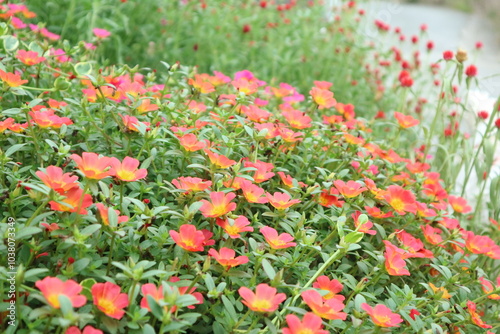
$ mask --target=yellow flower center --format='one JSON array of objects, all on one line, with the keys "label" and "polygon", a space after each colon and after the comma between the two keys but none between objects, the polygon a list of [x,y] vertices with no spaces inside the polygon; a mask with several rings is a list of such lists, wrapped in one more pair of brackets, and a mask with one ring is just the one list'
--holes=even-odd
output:
[{"label": "yellow flower center", "polygon": [[401,199],[397,198],[391,200],[390,205],[397,211],[404,211],[404,203]]},{"label": "yellow flower center", "polygon": [[231,235],[235,235],[239,234],[239,228],[235,226],[230,226],[229,224],[226,228],[226,230],[227,234]]},{"label": "yellow flower center", "polygon": [[267,310],[271,307],[271,304],[269,300],[261,299],[253,302],[252,307],[252,309],[256,311],[263,312]]},{"label": "yellow flower center", "polygon": [[113,302],[113,301],[106,299],[100,299],[98,303],[99,308],[106,314],[112,314],[116,311],[116,307]]},{"label": "yellow flower center", "polygon": [[58,298],[59,294],[51,294],[47,299],[50,305],[54,307],[55,308],[60,308],[60,304]]}]

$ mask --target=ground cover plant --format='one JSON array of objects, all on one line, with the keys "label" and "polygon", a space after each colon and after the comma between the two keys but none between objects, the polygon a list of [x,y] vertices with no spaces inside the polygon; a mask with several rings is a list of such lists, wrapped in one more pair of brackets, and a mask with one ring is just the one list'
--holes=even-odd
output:
[{"label": "ground cover plant", "polygon": [[[378,80],[377,90],[398,101],[393,108],[373,115],[358,110],[355,100],[341,100],[336,93],[337,82],[316,79],[305,92],[284,81],[266,82],[246,68],[233,73],[208,72],[175,63],[163,63],[165,74],[134,67],[99,63],[94,52],[110,38],[106,30],[94,30],[95,44],[62,42],[52,31],[37,24],[35,13],[24,5],[4,4],[0,32],[2,36],[0,138],[0,170],[2,254],[0,315],[2,330],[8,333],[472,333],[495,333],[499,327],[499,176],[490,175],[499,134],[498,104],[475,117],[485,128],[478,147],[458,127],[467,112],[467,88],[473,85],[478,70],[464,59],[464,53],[445,53],[439,63],[428,68],[404,61],[403,52],[366,45],[367,74]],[[473,174],[478,174],[479,204],[473,207],[467,200],[465,189]],[[380,21],[374,26],[389,38],[401,39],[401,34]],[[435,85],[436,103],[432,117],[427,116],[434,102],[420,99],[431,92],[429,84]],[[342,10],[359,11],[354,2],[347,2]],[[466,180],[460,181],[458,171],[465,170]]]}]

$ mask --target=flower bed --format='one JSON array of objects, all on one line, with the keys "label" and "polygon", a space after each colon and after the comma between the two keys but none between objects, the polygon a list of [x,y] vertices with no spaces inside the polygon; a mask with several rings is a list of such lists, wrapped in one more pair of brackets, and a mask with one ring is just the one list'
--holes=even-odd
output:
[{"label": "flower bed", "polygon": [[[0,77],[3,83],[0,126],[0,178],[3,249],[8,253],[6,266],[0,267],[4,295],[0,308],[3,329],[8,333],[339,333],[481,333],[498,328],[499,268],[498,222],[493,217],[487,231],[466,221],[473,209],[460,194],[454,194],[439,172],[431,169],[426,149],[407,146],[425,126],[405,108],[391,115],[369,119],[358,117],[354,101],[337,101],[330,81],[316,81],[305,96],[289,83],[268,84],[246,69],[229,76],[220,72],[200,73],[195,69],[165,62],[166,76],[125,66],[103,66],[92,60],[92,45],[53,44],[50,30],[22,28],[14,18],[34,16],[25,6],[6,5],[8,23],[0,23],[4,49]],[[407,71],[396,78],[403,88],[411,87],[412,74]],[[463,64],[456,62],[457,70],[464,71]],[[493,117],[489,129],[495,130]],[[95,31],[97,37],[107,33]]]}]

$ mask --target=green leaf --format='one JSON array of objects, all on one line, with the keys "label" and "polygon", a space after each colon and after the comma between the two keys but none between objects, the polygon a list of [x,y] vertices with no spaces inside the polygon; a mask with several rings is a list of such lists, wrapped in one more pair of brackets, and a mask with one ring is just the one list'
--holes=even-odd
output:
[{"label": "green leaf", "polygon": [[146,334],[156,334],[155,330],[154,329],[151,325],[147,324],[143,327],[143,332],[141,333]]},{"label": "green leaf", "polygon": [[16,144],[9,147],[5,153],[5,156],[8,157],[12,155],[14,153],[18,151],[27,144]]},{"label": "green leaf", "polygon": [[270,263],[265,259],[262,259],[261,264],[262,262],[262,266],[267,276],[272,280],[273,280],[276,275],[276,273],[274,269]]},{"label": "green leaf", "polygon": [[35,234],[42,232],[42,229],[38,227],[30,226],[32,227],[24,227],[19,230],[16,235],[17,240],[21,240],[22,239],[27,238]]},{"label": "green leaf", "polygon": [[88,278],[84,280],[79,284],[83,287],[82,294],[88,298],[88,299],[92,299],[92,295],[91,290],[92,286],[97,283],[96,282],[95,279],[91,278]]},{"label": "green leaf", "polygon": [[80,76],[85,76],[91,74],[92,70],[92,65],[88,62],[81,62],[74,65],[75,72]]},{"label": "green leaf", "polygon": [[100,229],[102,227],[101,224],[93,224],[84,228],[81,232],[81,234],[86,235],[90,235],[94,233]]},{"label": "green leaf", "polygon": [[224,295],[222,295],[221,297],[222,303],[223,301],[224,306],[228,313],[230,317],[230,318],[235,320],[238,318],[232,302],[230,302],[228,298]]},{"label": "green leaf", "polygon": [[4,49],[8,52],[13,52],[18,49],[19,45],[19,41],[16,37],[9,35],[4,37],[4,43],[3,41]]}]

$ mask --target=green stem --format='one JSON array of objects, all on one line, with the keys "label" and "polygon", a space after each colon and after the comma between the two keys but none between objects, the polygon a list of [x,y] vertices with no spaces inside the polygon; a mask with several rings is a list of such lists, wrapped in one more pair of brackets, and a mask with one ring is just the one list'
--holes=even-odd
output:
[{"label": "green stem", "polygon": [[106,276],[108,276],[111,268],[111,265],[113,253],[114,243],[115,245],[116,234],[113,232],[112,232],[113,234],[109,251],[108,256],[108,261],[106,273]]}]

